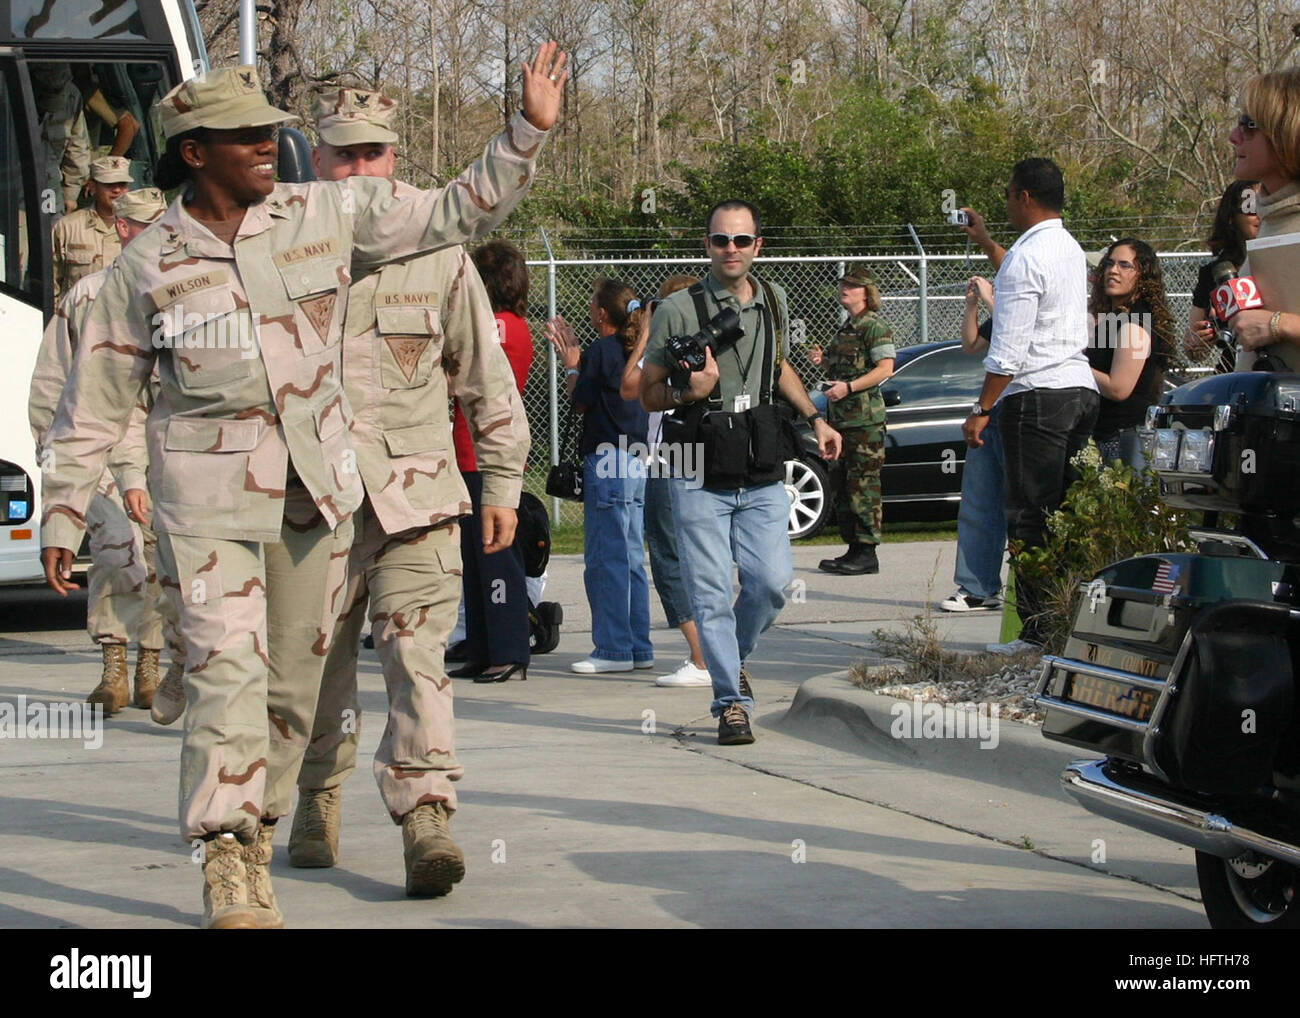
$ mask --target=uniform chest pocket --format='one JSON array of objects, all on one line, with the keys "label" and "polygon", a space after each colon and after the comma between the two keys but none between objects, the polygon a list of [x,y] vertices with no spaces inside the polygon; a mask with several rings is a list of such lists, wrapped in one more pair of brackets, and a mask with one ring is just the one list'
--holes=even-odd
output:
[{"label": "uniform chest pocket", "polygon": [[182,391],[192,395],[219,394],[232,383],[248,378],[252,373],[252,359],[258,357],[251,317],[247,310],[237,308],[233,291],[227,286],[216,286],[192,292],[176,298],[174,302],[160,309],[155,318],[154,344],[171,350],[175,373]]},{"label": "uniform chest pocket", "polygon": [[342,315],[346,301],[339,301],[339,290],[349,282],[347,273],[340,258],[326,257],[306,260],[285,265],[277,265],[285,289],[294,306],[294,316],[300,345],[304,352],[316,352],[338,344],[342,337]]},{"label": "uniform chest pocket", "polygon": [[69,264],[87,268],[92,267],[97,260],[101,260],[99,252],[93,246],[84,244],[68,244],[64,249],[63,258]]},{"label": "uniform chest pocket", "polygon": [[428,383],[441,356],[442,337],[438,309],[426,306],[395,305],[376,307],[378,357],[381,385],[386,389],[407,389],[421,387]]}]

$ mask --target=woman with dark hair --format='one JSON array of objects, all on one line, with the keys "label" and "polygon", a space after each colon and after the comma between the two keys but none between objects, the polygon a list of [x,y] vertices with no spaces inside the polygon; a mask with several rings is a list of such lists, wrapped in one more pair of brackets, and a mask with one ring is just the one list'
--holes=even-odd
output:
[{"label": "woman with dark hair", "polygon": [[[467,665],[447,673],[454,677],[474,677],[478,683],[503,682],[514,677],[525,679],[530,658],[528,604],[523,558],[518,544],[492,554],[484,553],[482,529],[478,521],[483,487],[467,422],[458,400],[454,409],[453,440],[458,466],[470,494],[474,514],[462,519],[461,542],[466,629],[464,655]],[[471,255],[484,284],[497,324],[499,337],[521,398],[533,358],[532,337],[525,318],[529,285],[527,268],[521,252],[512,244],[498,240],[479,247]]]},{"label": "woman with dark hair", "polygon": [[585,674],[653,668],[653,647],[649,635],[649,587],[644,566],[644,505],[646,482],[645,463],[628,447],[647,442],[648,416],[638,400],[624,399],[620,391],[625,366],[637,340],[642,311],[633,291],[618,279],[600,279],[595,282],[589,317],[599,338],[581,354],[572,328],[559,316],[547,324],[547,335],[565,366],[565,380],[570,400],[583,417],[580,452],[584,458],[584,581],[592,616],[593,654],[571,665],[574,672]]},{"label": "woman with dark hair", "polygon": [[1117,459],[1140,471],[1146,462],[1138,429],[1144,425],[1147,407],[1158,402],[1163,371],[1172,350],[1174,323],[1167,305],[1163,277],[1156,254],[1148,244],[1130,237],[1113,242],[1102,257],[1093,285],[1089,309],[1095,320],[1093,340],[1086,353],[1102,399],[1093,435],[1106,462]]},{"label": "woman with dark hair", "polygon": [[149,418],[150,481],[160,580],[173,601],[186,654],[187,719],[180,749],[180,832],[187,841],[202,840],[204,928],[276,928],[284,923],[269,880],[273,832],[290,807],[294,781],[313,722],[329,638],[342,608],[355,511],[365,495],[349,436],[350,410],[342,385],[341,351],[352,275],[396,258],[450,246],[495,226],[521,196],[544,132],[554,124],[564,81],[563,57],[548,43],[524,70],[526,116],[516,116],[479,162],[447,188],[398,198],[391,179],[353,176],[344,182],[276,183],[276,127],[298,118],[269,106],[253,66],[215,70],[174,87],[155,107],[168,145],[156,178],[160,186],[186,185],[164,215],[122,252],[92,308],[45,449],[59,469],[45,473],[42,557],[48,584],[66,595],[73,557],[84,536],[86,506],[156,362],[162,389]]},{"label": "woman with dark hair", "polygon": [[[1184,338],[1184,349],[1190,357],[1199,359],[1207,354],[1216,335],[1208,319],[1212,293],[1216,285],[1214,281],[1214,267],[1221,262],[1229,262],[1237,270],[1246,261],[1246,242],[1257,237],[1261,222],[1255,211],[1255,189],[1259,181],[1238,180],[1229,185],[1220,199],[1207,243],[1211,252],[1211,259],[1201,266],[1193,293],[1187,333]],[[1216,373],[1232,371],[1236,353],[1235,348],[1220,350],[1216,362]]]}]

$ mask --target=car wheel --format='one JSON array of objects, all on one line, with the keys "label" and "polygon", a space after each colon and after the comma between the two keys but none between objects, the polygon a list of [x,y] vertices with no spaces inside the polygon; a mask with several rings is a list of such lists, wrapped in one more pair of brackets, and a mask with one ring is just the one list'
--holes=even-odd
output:
[{"label": "car wheel", "polygon": [[821,464],[811,460],[793,459],[785,462],[785,488],[790,500],[788,534],[791,540],[815,536],[825,523],[830,514],[832,506],[828,473]]},{"label": "car wheel", "polygon": [[1254,852],[1247,852],[1230,860],[1197,851],[1196,858],[1198,880],[1207,917],[1214,929],[1300,929],[1300,871],[1294,866]]}]

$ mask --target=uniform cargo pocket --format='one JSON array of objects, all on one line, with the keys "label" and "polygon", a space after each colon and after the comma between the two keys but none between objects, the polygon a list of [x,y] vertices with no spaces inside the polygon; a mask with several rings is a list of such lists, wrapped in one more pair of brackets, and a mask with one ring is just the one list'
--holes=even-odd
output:
[{"label": "uniform cargo pocket", "polygon": [[377,355],[379,361],[382,387],[389,389],[415,388],[427,384],[440,355],[442,338],[440,330],[439,313],[435,307],[407,306],[376,307],[376,320],[379,334]]},{"label": "uniform cargo pocket", "polygon": [[160,470],[161,476],[160,501],[173,505],[202,506],[212,508],[233,508],[238,504],[244,489],[248,466],[248,453],[257,443],[260,425],[255,421],[230,421],[196,418],[172,418],[168,424]]},{"label": "uniform cargo pocket", "polygon": [[300,342],[304,352],[315,352],[338,344],[342,337],[338,293],[340,286],[346,285],[347,275],[340,260],[336,258],[315,258],[277,267],[286,291],[295,308],[294,315]]},{"label": "uniform cargo pocket", "polygon": [[445,450],[446,446],[445,429],[432,425],[421,425],[383,431],[389,454],[393,456],[402,456],[425,452]]},{"label": "uniform cargo pocket", "polygon": [[195,395],[217,394],[233,383],[250,377],[253,369],[251,362],[258,354],[252,320],[246,310],[237,310],[234,295],[229,286],[216,286],[189,293],[160,309],[155,318],[155,344],[170,349],[178,383],[185,393]]}]

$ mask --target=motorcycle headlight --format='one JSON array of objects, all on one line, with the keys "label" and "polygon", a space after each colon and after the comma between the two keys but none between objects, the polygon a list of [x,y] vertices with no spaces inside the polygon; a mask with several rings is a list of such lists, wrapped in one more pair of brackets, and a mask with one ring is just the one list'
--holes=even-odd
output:
[{"label": "motorcycle headlight", "polygon": [[1152,466],[1157,470],[1172,470],[1176,468],[1178,456],[1179,433],[1176,429],[1155,429],[1152,459]]},{"label": "motorcycle headlight", "polygon": [[1211,471],[1214,443],[1214,438],[1211,432],[1204,430],[1190,430],[1184,432],[1178,457],[1178,468],[1180,472],[1194,472],[1207,473]]}]

